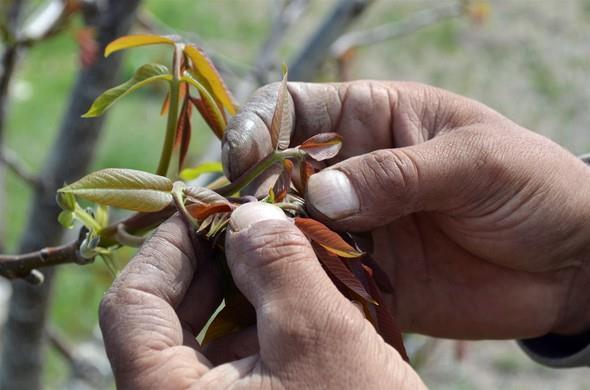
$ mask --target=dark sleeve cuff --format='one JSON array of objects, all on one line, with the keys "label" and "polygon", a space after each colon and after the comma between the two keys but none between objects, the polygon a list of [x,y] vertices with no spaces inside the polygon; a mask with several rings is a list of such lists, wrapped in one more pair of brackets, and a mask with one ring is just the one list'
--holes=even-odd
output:
[{"label": "dark sleeve cuff", "polygon": [[568,336],[564,335],[548,334],[542,337],[520,340],[518,342],[520,346],[528,356],[538,363],[548,366],[558,368],[562,368],[590,366],[590,331],[583,334]]}]

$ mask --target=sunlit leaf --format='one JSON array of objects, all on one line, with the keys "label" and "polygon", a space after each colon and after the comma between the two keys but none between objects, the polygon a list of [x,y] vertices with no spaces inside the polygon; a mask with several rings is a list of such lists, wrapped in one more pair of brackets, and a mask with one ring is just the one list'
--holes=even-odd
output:
[{"label": "sunlit leaf", "polygon": [[175,45],[178,37],[173,36],[169,36],[147,35],[139,34],[137,35],[129,35],[121,37],[109,43],[105,49],[104,57],[107,57],[114,52],[125,49],[134,47],[150,45],[161,44]]},{"label": "sunlit leaf", "polygon": [[275,110],[272,118],[270,130],[271,139],[271,143],[274,149],[285,149],[289,145],[291,133],[291,129],[293,122],[293,114],[289,109],[289,93],[287,87],[287,81],[288,73],[286,70],[279,88]]},{"label": "sunlit leaf", "polygon": [[96,99],[88,111],[82,117],[88,118],[102,115],[110,107],[120,98],[146,85],[159,80],[164,80],[168,81],[172,79],[167,68],[165,66],[157,64],[147,64],[142,66],[141,66],[130,80],[116,87],[110,89],[106,91]]},{"label": "sunlit leaf", "polygon": [[195,167],[191,168],[186,168],[180,172],[179,177],[183,180],[188,181],[193,180],[205,173],[223,173],[223,168],[221,162],[204,162]]},{"label": "sunlit leaf", "polygon": [[172,200],[171,192],[173,184],[168,178],[137,170],[109,168],[92,173],[58,191],[70,193],[99,204],[122,208],[137,211],[149,212],[158,211],[166,207]]},{"label": "sunlit leaf", "polygon": [[231,211],[233,209],[229,203],[216,203],[214,204],[203,205],[201,204],[196,204],[188,205],[187,209],[190,215],[195,218],[199,221],[204,221],[208,217],[213,214]]},{"label": "sunlit leaf", "polygon": [[58,216],[58,222],[64,227],[69,229],[73,227],[74,219],[74,214],[72,211],[68,210],[63,210]]},{"label": "sunlit leaf", "polygon": [[224,130],[226,125],[224,117],[211,95],[202,84],[193,77],[190,72],[186,71],[181,79],[187,82],[194,86],[198,91],[201,98],[197,103],[193,98],[193,102],[211,128],[220,140],[223,136]]},{"label": "sunlit leaf", "polygon": [[308,139],[299,146],[299,149],[304,151],[312,158],[317,161],[321,161],[335,157],[341,149],[342,145],[342,137],[336,133],[331,132],[329,133],[320,133],[313,136]]},{"label": "sunlit leaf", "polygon": [[175,143],[175,147],[179,148],[179,163],[178,167],[179,171],[181,170],[189,148],[191,136],[192,128],[191,124],[192,104],[187,96],[183,103],[179,115],[177,126]]},{"label": "sunlit leaf", "polygon": [[192,67],[194,72],[200,75],[202,79],[206,82],[205,86],[213,96],[215,99],[219,100],[222,105],[231,115],[235,115],[237,110],[237,106],[234,99],[219,73],[214,66],[212,62],[202,50],[192,44],[187,44],[184,48],[184,52],[192,62]]},{"label": "sunlit leaf", "polygon": [[336,233],[320,222],[310,218],[297,217],[295,220],[295,225],[311,240],[317,243],[329,251],[339,256],[346,258],[359,258],[363,253],[358,251],[350,245]]},{"label": "sunlit leaf", "polygon": [[326,249],[318,244],[312,243],[315,252],[319,260],[322,264],[332,276],[353,292],[366,301],[377,305],[377,303],[371,295],[367,291],[362,284],[346,265],[340,257],[330,252]]},{"label": "sunlit leaf", "polygon": [[378,332],[388,344],[394,347],[405,361],[409,361],[409,358],[405,349],[401,332],[401,330],[396,321],[387,307],[387,305],[383,304],[383,300],[373,277],[371,268],[363,265],[363,269],[368,279],[368,286],[369,292],[377,301],[380,305],[375,307]]},{"label": "sunlit leaf", "polygon": [[214,191],[210,189],[204,187],[192,186],[188,186],[183,189],[183,192],[189,201],[203,205],[216,204],[227,204],[228,202],[226,198],[220,195]]},{"label": "sunlit leaf", "polygon": [[283,169],[281,173],[277,179],[272,189],[274,196],[274,202],[282,202],[285,198],[290,188],[293,166],[292,160],[285,159],[283,162]]}]

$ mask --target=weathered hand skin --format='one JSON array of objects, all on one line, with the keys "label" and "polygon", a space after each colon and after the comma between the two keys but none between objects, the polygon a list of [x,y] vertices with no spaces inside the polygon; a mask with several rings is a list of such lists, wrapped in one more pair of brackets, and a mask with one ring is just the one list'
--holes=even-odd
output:
[{"label": "weathered hand skin", "polygon": [[[332,175],[325,170],[310,182],[307,195],[308,205],[314,216],[336,229],[359,232],[371,232],[375,246],[375,256],[394,279],[397,292],[395,304],[404,330],[446,337],[471,338],[520,338],[540,336],[548,332],[575,333],[590,328],[590,312],[579,309],[588,306],[590,299],[584,287],[590,284],[590,236],[587,232],[590,217],[590,169],[557,144],[517,125],[491,109],[475,101],[422,84],[372,81],[358,81],[350,83],[330,84],[289,83],[295,119],[291,146],[296,145],[318,132],[336,131],[345,137],[342,152],[332,163],[331,169],[343,172],[349,183],[349,190],[343,190],[342,180],[328,180]],[[270,152],[268,127],[276,97],[277,83],[261,89],[230,123],[223,144],[223,159],[228,177],[235,178]]]},{"label": "weathered hand skin", "polygon": [[177,217],[163,224],[124,270],[101,303],[100,322],[108,354],[119,389],[209,389],[230,388],[259,389],[293,388],[360,389],[418,389],[424,387],[418,376],[391,346],[387,345],[357,308],[340,294],[323,270],[306,238],[284,215],[281,210],[269,204],[249,203],[237,209],[232,216],[226,242],[228,265],[236,284],[256,309],[257,326],[219,339],[202,349],[195,341],[195,335],[212,313],[220,299],[219,281],[203,246],[198,244],[192,247],[184,223]]}]

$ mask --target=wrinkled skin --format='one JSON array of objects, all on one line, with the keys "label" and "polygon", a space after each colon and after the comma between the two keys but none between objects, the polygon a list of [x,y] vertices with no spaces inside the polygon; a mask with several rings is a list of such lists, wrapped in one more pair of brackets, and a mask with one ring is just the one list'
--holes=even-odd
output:
[{"label": "wrinkled skin", "polygon": [[[336,229],[371,234],[373,241],[373,254],[392,279],[397,293],[389,298],[404,331],[459,338],[519,338],[539,336],[549,332],[572,334],[590,328],[590,313],[579,308],[588,307],[590,236],[586,233],[590,214],[590,169],[553,142],[520,127],[490,109],[474,101],[420,84],[364,81],[344,84],[289,84],[295,120],[291,146],[296,145],[317,132],[336,131],[344,136],[344,150],[331,167],[346,174],[360,203],[357,210],[330,219],[309,203],[313,215]],[[203,242],[192,245],[184,227],[177,218],[163,225],[122,273],[101,304],[100,319],[107,349],[119,388],[215,388],[236,387],[259,388],[417,388],[423,386],[414,371],[377,334],[355,306],[346,300],[327,278],[303,235],[291,224],[273,217],[261,209],[244,211],[242,206],[232,217],[226,241],[227,261],[236,284],[256,309],[258,326],[221,339],[202,348],[193,339],[221,299],[219,279]],[[223,161],[228,175],[234,179],[270,152],[268,129],[274,107],[277,84],[261,89],[231,122],[223,144]],[[307,199],[317,199],[312,190],[311,181]],[[316,179],[315,191],[326,191]],[[338,203],[339,192],[329,194]]]}]

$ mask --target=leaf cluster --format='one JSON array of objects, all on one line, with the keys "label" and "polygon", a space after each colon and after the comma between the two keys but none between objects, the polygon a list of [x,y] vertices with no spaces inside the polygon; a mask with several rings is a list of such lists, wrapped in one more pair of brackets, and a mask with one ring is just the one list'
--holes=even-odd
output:
[{"label": "leaf cluster", "polygon": [[[218,72],[202,50],[178,37],[164,36],[134,35],[120,38],[108,45],[105,54],[136,46],[163,44],[173,47],[172,71],[163,65],[149,64],[140,67],[130,81],[104,92],[84,116],[89,117],[101,115],[121,98],[144,86],[157,81],[168,82],[169,91],[162,108],[163,113],[168,113],[167,131],[159,166],[155,174],[136,170],[111,168],[94,172],[58,190],[57,201],[64,210],[58,220],[68,228],[77,220],[84,226],[86,237],[80,251],[89,257],[98,255],[108,259],[113,251],[123,245],[133,245],[142,239],[143,234],[156,227],[176,211],[182,216],[193,234],[209,241],[221,268],[227,271],[224,255],[224,237],[232,212],[241,204],[248,202],[264,202],[276,204],[308,238],[322,265],[339,290],[348,298],[362,304],[367,317],[381,334],[405,356],[400,334],[391,315],[382,303],[381,292],[392,293],[391,283],[369,254],[362,251],[352,235],[333,231],[323,224],[309,217],[305,204],[305,192],[309,177],[322,168],[320,162],[337,156],[342,146],[342,137],[336,133],[319,133],[299,145],[289,146],[295,116],[289,105],[288,72],[285,65],[269,132],[273,148],[271,153],[231,183],[223,176],[206,187],[193,186],[189,182],[202,173],[223,171],[220,163],[210,162],[180,172],[180,181],[174,182],[166,176],[173,146],[179,150],[179,170],[182,165],[190,142],[192,107],[197,109],[216,136],[222,138],[229,117],[237,112],[237,105]],[[252,308],[234,285],[230,273],[226,272],[225,305],[208,328],[204,342],[210,341],[253,324],[256,320]],[[279,171],[275,182],[266,195],[257,198],[242,193],[244,188],[259,176],[275,171]],[[138,212],[126,220],[108,225],[108,206]],[[94,209],[85,209],[78,204],[78,198],[98,205]]]}]

